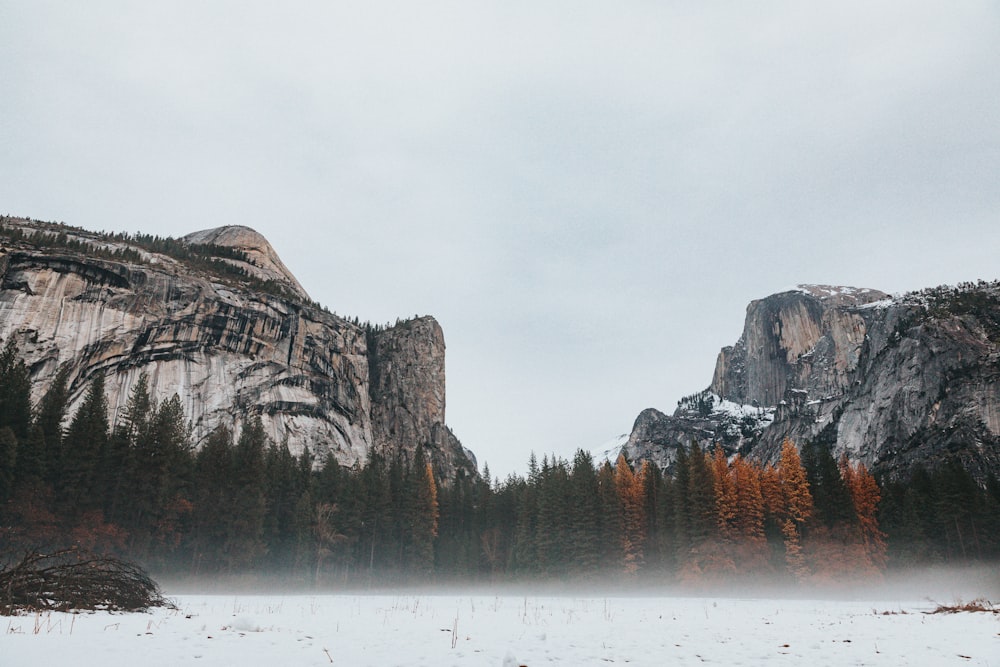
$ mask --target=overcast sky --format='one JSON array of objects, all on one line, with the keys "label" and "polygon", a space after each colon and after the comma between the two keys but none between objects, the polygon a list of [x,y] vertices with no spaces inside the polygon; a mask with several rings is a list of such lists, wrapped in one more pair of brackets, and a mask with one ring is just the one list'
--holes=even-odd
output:
[{"label": "overcast sky", "polygon": [[708,386],[719,348],[739,338],[748,301],[805,282],[864,286],[895,292],[966,280],[1000,278],[1000,2],[938,2],[471,2],[23,2],[0,0],[0,212],[96,229],[176,235],[227,224],[247,224],[265,235],[313,298],[342,315],[378,322],[431,313],[442,324],[448,347],[448,423],[496,476],[523,470],[530,451],[568,456],[627,432],[646,406],[671,412],[680,397]]}]

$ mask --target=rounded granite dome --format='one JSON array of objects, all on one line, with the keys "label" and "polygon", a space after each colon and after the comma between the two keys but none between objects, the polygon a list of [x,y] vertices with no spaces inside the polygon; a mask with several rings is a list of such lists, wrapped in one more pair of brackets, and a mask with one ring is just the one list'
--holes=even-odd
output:
[{"label": "rounded granite dome", "polygon": [[254,229],[240,225],[229,225],[216,228],[194,232],[183,237],[182,240],[190,244],[208,244],[233,248],[242,252],[250,259],[249,263],[229,259],[262,280],[272,280],[285,284],[301,298],[309,300],[308,294],[290,271],[283,263],[278,255],[266,238]]}]

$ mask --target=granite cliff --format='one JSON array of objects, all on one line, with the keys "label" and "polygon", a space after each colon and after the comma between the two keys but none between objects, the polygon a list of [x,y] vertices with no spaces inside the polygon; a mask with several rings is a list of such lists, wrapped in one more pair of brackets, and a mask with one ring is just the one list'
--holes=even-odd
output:
[{"label": "granite cliff", "polygon": [[957,458],[978,479],[1000,474],[1000,283],[980,283],[930,289],[895,297],[874,290],[808,285],[752,302],[748,307],[744,330],[737,343],[720,351],[710,387],[680,401],[673,415],[647,409],[637,419],[624,451],[631,460],[649,459],[668,469],[679,445],[696,440],[705,448],[720,444],[729,454],[740,452],[763,461],[775,461],[785,438],[801,443],[812,440],[827,443],[837,457],[844,453],[880,473],[904,477],[915,463],[931,467],[946,459]]},{"label": "granite cliff", "polygon": [[445,346],[441,327],[429,316],[387,327],[369,327],[337,316],[314,304],[263,236],[246,227],[233,226],[197,232],[180,239],[98,234],[78,229],[15,218],[0,219],[0,339],[15,339],[30,369],[33,399],[38,400],[61,367],[68,368],[72,415],[95,374],[104,374],[112,420],[121,412],[139,376],[146,374],[152,395],[160,401],[178,393],[197,444],[221,423],[238,431],[248,416],[259,415],[270,436],[297,452],[306,446],[321,459],[330,451],[345,466],[362,461],[374,447],[384,453],[413,452],[417,445],[428,445],[438,473],[449,478],[459,469],[475,475],[475,458],[445,426]]}]

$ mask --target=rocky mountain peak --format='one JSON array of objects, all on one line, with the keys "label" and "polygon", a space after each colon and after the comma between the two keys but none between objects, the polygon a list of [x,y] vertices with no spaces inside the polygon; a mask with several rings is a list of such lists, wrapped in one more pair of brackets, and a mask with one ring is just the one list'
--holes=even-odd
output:
[{"label": "rocky mountain peak", "polygon": [[785,437],[801,445],[810,441],[829,446],[836,457],[845,454],[881,474],[905,476],[917,463],[931,469],[943,461],[956,460],[983,484],[989,475],[1000,475],[1000,282],[979,282],[927,289],[895,297],[876,290],[807,284],[749,303],[743,333],[735,344],[721,349],[710,388],[681,400],[673,416],[647,409],[638,417],[624,452],[631,461],[649,460],[669,470],[679,447],[695,440],[705,449],[719,445],[729,454],[740,452],[763,461],[776,461]]},{"label": "rocky mountain peak", "polygon": [[303,300],[310,300],[308,294],[288,268],[283,263],[275,250],[264,236],[252,228],[240,225],[229,225],[200,231],[183,236],[181,240],[190,244],[203,244],[231,248],[243,257],[225,258],[221,259],[246,271],[258,279],[281,283],[290,289]]},{"label": "rocky mountain peak", "polygon": [[846,385],[850,373],[856,367],[866,331],[865,321],[856,310],[860,306],[890,298],[886,293],[871,289],[822,285],[801,285],[794,289],[751,302],[748,307],[743,334],[734,346],[723,348],[718,357],[711,390],[723,398],[739,403],[774,407],[783,397],[789,387],[809,386],[826,395],[839,394]]}]

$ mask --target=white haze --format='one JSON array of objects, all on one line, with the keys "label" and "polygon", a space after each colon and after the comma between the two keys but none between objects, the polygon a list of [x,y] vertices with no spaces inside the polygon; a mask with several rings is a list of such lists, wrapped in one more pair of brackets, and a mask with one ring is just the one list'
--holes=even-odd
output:
[{"label": "white haze", "polygon": [[997,275],[1000,150],[1000,5],[993,1],[676,3],[522,2],[324,2],[72,3],[8,0],[0,7],[0,211],[97,229],[173,235],[225,224],[248,224],[268,237],[313,298],[339,313],[379,322],[419,313],[437,316],[448,341],[448,420],[462,440],[500,475],[524,468],[530,450],[569,456],[629,430],[635,415],[648,406],[670,411],[679,397],[707,386],[718,349],[738,338],[747,302],[801,282],[865,286],[892,292]]},{"label": "white haze", "polygon": [[183,665],[488,665],[496,667],[555,664],[590,665],[736,664],[821,665],[996,665],[1000,650],[1000,617],[992,613],[932,614],[939,607],[999,594],[996,571],[966,570],[915,573],[882,586],[824,589],[781,589],[750,582],[747,586],[700,589],[600,584],[577,585],[392,588],[279,592],[259,580],[244,580],[242,589],[231,582],[172,584],[176,609],[158,609],[145,614],[35,614],[5,619],[0,645],[5,665],[72,664],[78,667],[114,667],[141,662],[149,667]]}]

